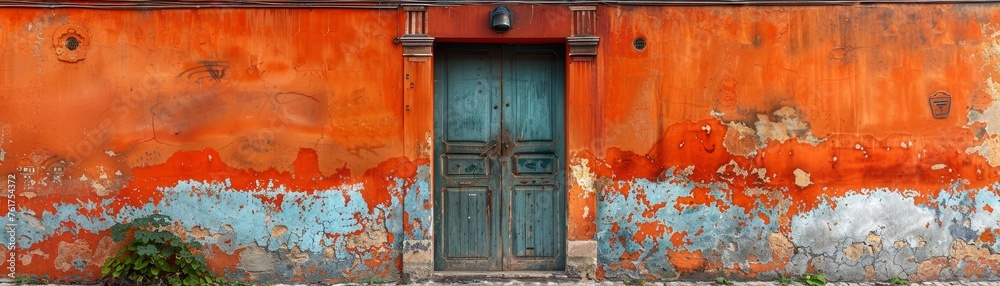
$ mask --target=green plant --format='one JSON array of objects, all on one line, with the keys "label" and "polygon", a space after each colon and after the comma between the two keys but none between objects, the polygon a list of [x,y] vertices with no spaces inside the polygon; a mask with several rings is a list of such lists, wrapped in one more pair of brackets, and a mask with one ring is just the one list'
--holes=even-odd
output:
[{"label": "green plant", "polygon": [[808,274],[804,276],[799,280],[803,283],[810,286],[823,286],[827,284],[827,280],[826,279],[822,274]]},{"label": "green plant", "polygon": [[791,282],[791,278],[788,277],[783,274],[779,274],[778,281],[782,286],[786,286],[790,285]]},{"label": "green plant", "polygon": [[910,281],[907,280],[899,277],[893,277],[890,281],[891,284],[894,285],[906,285],[910,284]]},{"label": "green plant", "polygon": [[204,257],[190,252],[202,248],[199,242],[186,242],[176,235],[164,229],[171,219],[167,215],[154,214],[149,216],[138,218],[128,223],[118,223],[112,227],[112,238],[116,243],[126,240],[128,234],[132,232],[132,239],[117,252],[116,256],[106,260],[102,268],[102,276],[106,278],[126,279],[142,285],[153,284],[188,285],[200,285],[224,282],[209,271]]},{"label": "green plant", "polygon": [[28,277],[22,276],[18,276],[13,279],[13,283],[16,284],[27,284],[32,283],[32,279]]},{"label": "green plant", "polygon": [[717,277],[715,282],[718,284],[725,285],[733,285],[733,283],[726,278],[724,277]]},{"label": "green plant", "polygon": [[646,282],[643,280],[641,279],[638,279],[634,280],[629,280],[625,281],[626,286],[627,285],[644,286],[646,285]]}]

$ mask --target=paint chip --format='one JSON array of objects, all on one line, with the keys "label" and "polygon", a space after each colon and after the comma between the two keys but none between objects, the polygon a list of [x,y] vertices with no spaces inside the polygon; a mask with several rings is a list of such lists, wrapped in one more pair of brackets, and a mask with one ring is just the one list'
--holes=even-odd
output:
[{"label": "paint chip", "polygon": [[797,169],[792,172],[795,176],[795,184],[800,187],[804,188],[814,183],[811,180],[811,175],[808,173],[800,169]]},{"label": "paint chip", "polygon": [[280,237],[285,234],[288,230],[287,226],[282,225],[278,225],[278,226],[273,227],[271,231],[271,236],[276,238]]},{"label": "paint chip", "polygon": [[580,159],[580,164],[574,165],[571,166],[572,174],[575,181],[577,185],[585,191],[580,195],[585,198],[591,195],[596,193],[594,182],[595,182],[595,174],[590,170],[588,165],[589,161],[586,159]]},{"label": "paint chip", "polygon": [[936,164],[931,166],[931,170],[939,170],[943,169],[947,167],[945,164]]}]

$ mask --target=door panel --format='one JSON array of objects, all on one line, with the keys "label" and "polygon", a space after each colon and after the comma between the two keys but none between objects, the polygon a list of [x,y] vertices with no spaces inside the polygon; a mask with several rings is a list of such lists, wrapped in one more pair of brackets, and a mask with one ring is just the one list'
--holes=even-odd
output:
[{"label": "door panel", "polygon": [[490,240],[489,217],[486,206],[489,202],[487,198],[487,189],[482,187],[468,187],[466,188],[446,188],[444,204],[451,208],[443,222],[447,230],[445,234],[447,243],[446,252],[449,258],[460,258],[483,259],[490,257],[488,245]]},{"label": "door panel", "polygon": [[500,131],[500,110],[492,107],[500,102],[500,48],[496,46],[464,46],[441,49],[435,59],[435,163],[435,234],[435,268],[439,270],[476,270],[501,268],[502,256],[500,235],[501,219],[494,210],[500,209],[500,171],[500,162],[488,156],[496,149],[496,136]]},{"label": "door panel", "polygon": [[435,194],[435,270],[558,270],[564,268],[565,197],[564,176],[561,170],[565,165],[563,140],[564,64],[563,47],[558,45],[443,45],[435,47]]},{"label": "door panel", "polygon": [[505,270],[540,270],[563,269],[565,260],[564,255],[565,204],[564,175],[560,171],[564,166],[563,128],[564,72],[563,56],[558,50],[542,46],[520,45],[503,49],[502,95],[503,103],[501,139],[505,139],[505,156],[501,158],[503,198],[506,209],[512,212],[504,223],[511,232],[504,235],[511,240],[505,245],[507,253],[514,254],[505,256]]},{"label": "door panel", "polygon": [[504,86],[505,90],[504,99],[510,102],[509,113],[505,114],[504,123],[508,125],[513,132],[512,136],[519,142],[528,141],[543,141],[550,142],[554,139],[553,134],[554,128],[553,95],[555,91],[553,85],[552,74],[554,55],[548,54],[534,54],[518,53],[509,61],[510,65],[505,67],[504,72],[505,79]]},{"label": "door panel", "polygon": [[456,53],[448,55],[445,80],[449,83],[446,87],[446,92],[448,99],[445,103],[447,116],[446,120],[447,134],[446,138],[448,142],[487,142],[491,136],[491,119],[490,115],[492,102],[491,94],[492,90],[490,86],[493,74],[491,73],[493,60],[487,51],[470,51],[466,53]]},{"label": "door panel", "polygon": [[519,258],[542,257],[553,257],[559,254],[558,245],[552,242],[552,238],[558,237],[559,230],[552,217],[552,213],[560,209],[557,204],[558,198],[554,186],[519,186],[513,188],[512,238],[513,242],[513,254]]}]

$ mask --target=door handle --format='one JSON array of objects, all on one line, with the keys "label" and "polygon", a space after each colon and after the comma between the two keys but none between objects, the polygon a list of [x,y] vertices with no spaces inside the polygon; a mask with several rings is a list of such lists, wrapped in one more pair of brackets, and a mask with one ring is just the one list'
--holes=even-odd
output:
[{"label": "door handle", "polygon": [[487,148],[479,155],[481,156],[489,158],[495,158],[498,152],[497,147],[498,149],[498,141],[496,138],[492,139],[491,139],[487,146]]}]

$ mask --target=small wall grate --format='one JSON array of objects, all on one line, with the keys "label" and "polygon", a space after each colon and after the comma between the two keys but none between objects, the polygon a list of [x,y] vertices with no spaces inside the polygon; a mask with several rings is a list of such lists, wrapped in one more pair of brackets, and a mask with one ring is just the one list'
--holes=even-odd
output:
[{"label": "small wall grate", "polygon": [[74,37],[70,36],[72,37],[68,37],[65,41],[65,47],[71,51],[74,51],[79,47],[80,43],[78,39]]},{"label": "small wall grate", "polygon": [[647,44],[645,39],[641,37],[636,37],[633,42],[633,46],[637,51],[641,51],[645,49]]}]

